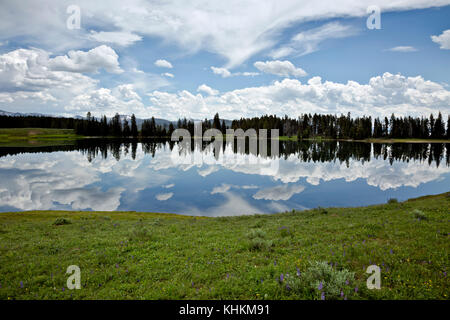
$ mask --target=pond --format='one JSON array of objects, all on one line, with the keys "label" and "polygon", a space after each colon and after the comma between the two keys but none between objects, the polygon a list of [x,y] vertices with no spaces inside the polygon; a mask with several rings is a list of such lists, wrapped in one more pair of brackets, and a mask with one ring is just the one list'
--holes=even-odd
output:
[{"label": "pond", "polygon": [[286,210],[336,206],[359,206],[384,203],[392,197],[401,201],[410,198],[449,191],[450,177],[449,143],[445,144],[438,143],[428,144],[417,143],[379,144],[348,142],[279,142],[278,154],[262,154],[225,143],[214,150],[201,143],[194,143],[187,147],[174,142],[161,140],[114,140],[86,139],[68,145],[44,147],[0,148],[0,211],[45,210],[73,210],[166,212],[190,215],[218,216],[281,212]]}]

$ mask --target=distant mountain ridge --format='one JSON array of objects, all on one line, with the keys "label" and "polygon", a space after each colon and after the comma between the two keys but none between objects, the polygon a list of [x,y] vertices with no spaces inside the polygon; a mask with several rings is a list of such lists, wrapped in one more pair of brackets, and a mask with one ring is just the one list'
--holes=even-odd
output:
[{"label": "distant mountain ridge", "polygon": [[50,115],[47,115],[39,113],[28,113],[10,112],[2,110],[0,110],[0,116],[43,116],[54,117]]}]

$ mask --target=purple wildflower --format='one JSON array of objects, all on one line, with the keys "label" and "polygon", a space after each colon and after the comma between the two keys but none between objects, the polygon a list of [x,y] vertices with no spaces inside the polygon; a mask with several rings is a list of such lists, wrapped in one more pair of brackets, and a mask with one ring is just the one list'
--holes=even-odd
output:
[{"label": "purple wildflower", "polygon": [[318,287],[318,290],[322,290],[323,288],[323,284],[321,281]]},{"label": "purple wildflower", "polygon": [[286,284],[286,288],[287,290],[291,290],[291,286],[290,288],[289,284]]},{"label": "purple wildflower", "polygon": [[23,288],[23,283],[24,282],[20,281],[20,287]]},{"label": "purple wildflower", "polygon": [[358,287],[355,287],[355,293],[359,292],[358,291]]},{"label": "purple wildflower", "polygon": [[280,276],[280,282],[283,282],[284,280],[284,276],[282,273]]},{"label": "purple wildflower", "polygon": [[344,295],[343,291],[341,291],[340,296],[343,297],[344,297]]},{"label": "purple wildflower", "polygon": [[321,295],[321,300],[325,300],[325,295],[323,291]]},{"label": "purple wildflower", "polygon": [[390,254],[393,254],[393,250],[391,248],[390,250]]},{"label": "purple wildflower", "polygon": [[346,285],[349,285],[349,281],[347,279],[345,282]]},{"label": "purple wildflower", "polygon": [[297,270],[297,276],[300,276],[301,274],[301,273],[298,267],[296,268]]}]

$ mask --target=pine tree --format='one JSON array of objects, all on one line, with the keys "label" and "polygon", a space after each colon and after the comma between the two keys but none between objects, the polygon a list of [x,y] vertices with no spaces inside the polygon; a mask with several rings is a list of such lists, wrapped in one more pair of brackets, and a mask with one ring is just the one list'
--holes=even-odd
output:
[{"label": "pine tree", "polygon": [[220,130],[221,128],[220,120],[219,115],[220,114],[216,113],[213,120],[213,128],[218,129]]},{"label": "pine tree", "polygon": [[436,139],[441,139],[445,137],[445,125],[443,121],[441,111],[440,113],[439,111],[438,116],[435,122],[434,129],[434,135]]},{"label": "pine tree", "polygon": [[119,114],[117,112],[113,118],[112,118],[111,122],[112,134],[115,136],[121,136],[122,134],[122,127]]},{"label": "pine tree", "polygon": [[447,125],[447,129],[446,138],[449,139],[450,139],[450,115],[448,115]]},{"label": "pine tree", "polygon": [[430,136],[431,138],[435,138],[435,122],[433,114],[432,115],[431,113],[429,122],[430,130]]},{"label": "pine tree", "polygon": [[122,133],[124,137],[129,137],[131,134],[131,130],[127,119],[125,118],[124,117],[123,124],[123,131]]},{"label": "pine tree", "polygon": [[131,134],[135,139],[138,135],[138,130],[136,122],[136,118],[134,114],[132,114],[131,119]]}]

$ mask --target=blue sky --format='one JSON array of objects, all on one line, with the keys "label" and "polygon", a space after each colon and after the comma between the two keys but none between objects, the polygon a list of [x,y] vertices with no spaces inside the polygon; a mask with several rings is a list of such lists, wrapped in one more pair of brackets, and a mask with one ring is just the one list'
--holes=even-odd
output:
[{"label": "blue sky", "polygon": [[[217,112],[227,119],[266,114],[297,116],[304,112],[368,114],[381,117],[394,112],[400,115],[427,115],[441,111],[446,117],[450,108],[449,76],[450,64],[450,1],[431,1],[419,0],[397,1],[394,7],[389,1],[323,1],[319,3],[304,1],[232,1],[225,3],[214,1],[148,1],[134,0],[128,2],[50,1],[37,3],[33,1],[1,1],[0,10],[0,109],[18,112],[36,112],[66,115],[85,114],[88,110],[96,115],[131,114],[144,118],[152,116],[170,119],[186,116],[196,119],[211,117]],[[376,5],[380,8],[381,28],[371,30],[366,27],[368,5]],[[76,5],[80,13],[80,29],[71,29],[66,26],[72,12],[67,13],[68,5]],[[155,64],[159,60],[164,60],[166,64]]]}]

